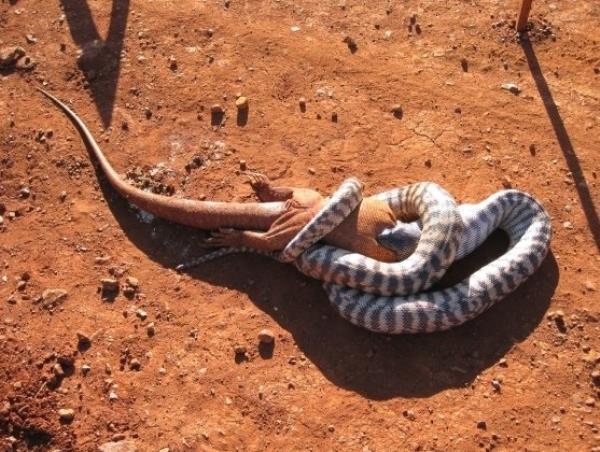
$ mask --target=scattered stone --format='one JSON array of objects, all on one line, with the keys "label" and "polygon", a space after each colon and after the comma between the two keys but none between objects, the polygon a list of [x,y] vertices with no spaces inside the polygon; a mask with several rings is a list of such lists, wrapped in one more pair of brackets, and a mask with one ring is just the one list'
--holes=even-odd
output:
[{"label": "scattered stone", "polygon": [[249,106],[249,103],[247,97],[243,96],[239,96],[235,103],[235,104],[238,110],[247,110]]},{"label": "scattered stone", "polygon": [[492,387],[493,387],[496,392],[500,392],[501,390],[501,384],[499,380],[495,379],[494,378],[491,382]]},{"label": "scattered stone", "polygon": [[396,119],[401,119],[403,115],[403,111],[402,106],[398,104],[394,104],[391,108],[390,110],[394,117],[398,118]]},{"label": "scattered stone", "polygon": [[536,155],[536,148],[535,144],[531,143],[533,144],[530,144],[529,149],[531,155],[534,156]]},{"label": "scattered stone", "polygon": [[307,102],[305,98],[303,97],[302,96],[299,100],[299,106],[301,111],[304,112],[306,111],[306,106]]},{"label": "scattered stone", "polygon": [[297,32],[301,30],[302,29],[298,26],[291,26],[290,29],[292,32]]},{"label": "scattered stone", "polygon": [[468,60],[466,58],[462,58],[460,62],[461,63],[461,67],[463,71],[464,72],[468,72]]},{"label": "scattered stone", "polygon": [[258,338],[260,342],[266,344],[270,344],[274,342],[275,338],[274,334],[271,330],[267,329],[262,329],[258,334]]},{"label": "scattered stone", "polygon": [[338,116],[337,112],[333,112],[331,116],[331,121],[335,123],[339,122],[338,121]]},{"label": "scattered stone", "polygon": [[592,381],[594,384],[595,385],[600,387],[600,370],[594,370],[591,374]]},{"label": "scattered stone", "polygon": [[79,331],[75,334],[77,335],[78,343],[78,348],[83,349],[81,348],[86,349],[90,347],[91,347],[91,338],[86,334],[80,331]]},{"label": "scattered stone", "polygon": [[506,359],[505,358],[501,358],[498,363],[500,365],[498,366],[504,367],[508,367],[508,364]]},{"label": "scattered stone", "polygon": [[37,42],[37,38],[32,34],[29,33],[25,36],[27,43],[31,44],[35,44]]},{"label": "scattered stone", "polygon": [[46,289],[42,294],[41,299],[42,297],[42,306],[46,309],[53,309],[63,302],[67,298],[68,294],[67,290],[59,289]]},{"label": "scattered stone", "polygon": [[155,335],[156,332],[155,325],[152,321],[152,323],[149,323],[146,327],[147,336],[152,337]]},{"label": "scattered stone", "polygon": [[350,51],[354,54],[358,49],[357,43],[355,41],[352,37],[348,36],[347,36],[341,41],[345,43],[346,43]]},{"label": "scattered stone", "polygon": [[24,187],[19,190],[19,196],[24,199],[29,198],[29,197],[31,194],[31,192],[29,188],[28,187]]},{"label": "scattered stone", "polygon": [[336,430],[335,429],[334,425],[332,425],[330,424],[327,428],[330,433],[332,433]]},{"label": "scattered stone", "polygon": [[512,188],[512,181],[510,177],[506,175],[504,175],[502,179],[502,184],[505,189],[509,189]]},{"label": "scattered stone", "polygon": [[569,229],[569,230],[573,229],[573,224],[569,221],[564,221],[562,225],[564,229]]},{"label": "scattered stone", "polygon": [[215,104],[211,106],[211,113],[214,114],[224,114],[224,111],[221,105],[219,104]]},{"label": "scattered stone", "polygon": [[588,291],[595,291],[597,290],[595,284],[591,281],[586,281],[584,284],[585,289]]},{"label": "scattered stone", "polygon": [[590,406],[591,407],[595,406],[595,399],[591,397],[587,398],[584,402],[586,406]]},{"label": "scattered stone", "polygon": [[553,318],[558,329],[561,333],[565,333],[567,329],[566,324],[564,317],[564,312],[560,310],[554,312]]},{"label": "scattered stone", "polygon": [[85,364],[81,366],[81,371],[82,375],[86,376],[91,370],[91,367],[89,365]]},{"label": "scattered stone", "polygon": [[67,409],[63,408],[58,410],[58,412],[59,418],[61,423],[71,423],[74,419],[75,415],[75,411],[72,409]]},{"label": "scattered stone", "polygon": [[138,290],[139,288],[139,283],[138,279],[134,277],[128,276],[126,279],[125,283],[125,287],[123,288],[123,292],[125,296],[129,297],[133,297]]},{"label": "scattered stone", "polygon": [[23,291],[26,289],[27,283],[27,282],[23,280],[19,280],[17,283],[16,287],[18,291]]},{"label": "scattered stone", "polygon": [[147,312],[144,310],[140,308],[136,310],[136,316],[142,320],[146,320],[147,316]]},{"label": "scattered stone", "polygon": [[63,202],[66,200],[67,196],[67,192],[63,190],[59,195],[59,199],[62,203]]},{"label": "scattered stone", "polygon": [[130,361],[129,365],[130,369],[134,371],[139,371],[141,368],[141,364],[139,360],[135,358],[134,358]]},{"label": "scattered stone", "polygon": [[104,278],[100,280],[101,284],[102,291],[108,293],[113,292],[117,292],[119,288],[119,285],[117,280],[113,278]]},{"label": "scattered stone", "polygon": [[138,448],[136,447],[135,443],[129,440],[123,441],[112,441],[104,443],[98,446],[98,452],[137,452]]},{"label": "scattered stone", "polygon": [[14,46],[10,47],[6,47],[0,48],[0,68],[7,68],[16,64],[18,60],[25,56],[26,52],[22,47]]},{"label": "scattered stone", "polygon": [[520,94],[521,90],[519,86],[513,83],[505,83],[501,85],[501,88],[506,90],[516,95]]},{"label": "scattered stone", "polygon": [[310,167],[308,169],[308,173],[312,175],[315,175],[316,174],[316,170],[314,168]]},{"label": "scattered stone", "polygon": [[118,394],[117,396],[116,392],[111,390],[108,395],[109,401],[115,401],[119,399]]},{"label": "scattered stone", "polygon": [[244,160],[240,160],[239,163],[239,167],[241,171],[246,171],[247,169],[247,162]]},{"label": "scattered stone", "polygon": [[247,350],[245,346],[238,344],[234,346],[234,351],[235,355],[240,356],[242,356],[246,354],[247,352]]},{"label": "scattered stone", "polygon": [[403,414],[403,416],[412,421],[413,421],[417,418],[412,410],[404,410],[402,414]]},{"label": "scattered stone", "polygon": [[175,56],[171,55],[168,60],[169,64],[169,68],[173,71],[177,70],[178,65]]},{"label": "scattered stone", "polygon": [[487,429],[487,425],[486,421],[482,420],[481,420],[477,422],[476,426],[478,429],[485,430]]}]

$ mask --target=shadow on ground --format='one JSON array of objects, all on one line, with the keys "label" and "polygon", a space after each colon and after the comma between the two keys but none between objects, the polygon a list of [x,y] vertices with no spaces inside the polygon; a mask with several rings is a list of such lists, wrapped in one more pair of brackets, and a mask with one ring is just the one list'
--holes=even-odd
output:
[{"label": "shadow on ground", "polygon": [[72,37],[82,52],[78,60],[78,64],[91,90],[92,96],[105,128],[111,124],[113,110],[120,71],[121,55],[124,40],[130,0],[113,0],[109,26],[106,39],[101,39],[87,0],[61,0]]},{"label": "shadow on ground", "polygon": [[[427,397],[447,389],[467,386],[485,369],[495,364],[516,344],[527,338],[542,320],[558,282],[558,266],[551,253],[538,272],[518,290],[473,321],[447,332],[420,335],[390,336],[375,334],[353,326],[341,318],[330,308],[326,295],[318,281],[306,278],[294,268],[254,255],[232,255],[189,271],[189,276],[212,284],[247,293],[253,303],[273,318],[284,329],[290,332],[302,353],[334,384],[372,399],[387,399],[395,397]],[[151,224],[142,224],[132,209],[107,184],[103,176],[99,175],[102,189],[113,214],[131,241],[157,263],[172,269],[180,263],[184,249],[191,247],[189,257],[207,252],[196,245],[204,236],[203,232],[158,220]],[[453,284],[502,253],[508,242],[503,232],[496,232],[474,254],[451,268],[440,285]],[[197,309],[204,309],[199,301]]]}]

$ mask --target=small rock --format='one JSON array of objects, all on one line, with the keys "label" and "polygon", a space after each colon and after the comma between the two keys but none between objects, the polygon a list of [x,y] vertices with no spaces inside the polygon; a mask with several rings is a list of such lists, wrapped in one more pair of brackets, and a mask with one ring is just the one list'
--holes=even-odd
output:
[{"label": "small rock", "polygon": [[155,324],[152,322],[147,325],[146,328],[147,335],[150,337],[154,336],[156,332],[155,328]]},{"label": "small rock", "polygon": [[271,330],[267,329],[262,329],[258,334],[258,338],[260,342],[266,344],[270,344],[274,342],[275,338],[274,334]]},{"label": "small rock", "polygon": [[495,391],[500,392],[501,390],[501,384],[499,380],[493,379],[491,382],[491,384]]},{"label": "small rock", "polygon": [[59,418],[62,423],[71,423],[74,419],[75,415],[75,411],[72,409],[67,409],[63,408],[58,410],[58,412]]},{"label": "small rock", "polygon": [[333,112],[331,116],[331,121],[335,123],[339,122],[338,121],[338,116],[337,112]]},{"label": "small rock", "polygon": [[85,376],[91,371],[91,367],[89,365],[85,364],[81,366],[81,373]]},{"label": "small rock", "polygon": [[335,429],[334,425],[329,425],[327,428],[329,432],[333,433],[335,430]]},{"label": "small rock", "polygon": [[46,289],[42,294],[42,306],[47,309],[53,309],[60,304],[67,298],[68,294],[67,290],[59,289]]},{"label": "small rock", "polygon": [[591,407],[595,406],[595,399],[590,397],[586,399],[584,403],[585,403],[586,406],[590,406]]},{"label": "small rock", "polygon": [[140,308],[136,310],[136,315],[142,320],[146,320],[147,316],[147,315],[146,311]]},{"label": "small rock", "polygon": [[78,339],[78,347],[81,348],[89,348],[91,345],[91,338],[86,334],[80,331],[79,330],[76,334]]},{"label": "small rock", "polygon": [[468,60],[466,58],[462,58],[460,62],[461,63],[461,67],[463,71],[464,72],[468,72]]},{"label": "small rock", "polygon": [[113,278],[104,278],[100,280],[101,284],[102,290],[104,292],[117,292],[119,288],[119,285],[117,280]]},{"label": "small rock", "polygon": [[517,85],[513,83],[505,83],[501,85],[501,88],[507,90],[513,94],[518,95],[521,91],[520,87]]},{"label": "small rock", "polygon": [[237,355],[245,355],[247,352],[247,350],[245,346],[237,344],[237,345],[234,346],[234,353]]},{"label": "small rock", "polygon": [[306,111],[306,106],[307,102],[305,98],[303,97],[302,96],[299,100],[299,106],[301,111],[304,112]]},{"label": "small rock", "polygon": [[505,189],[509,189],[512,188],[512,181],[509,176],[505,175],[504,175],[502,179],[502,184]]},{"label": "small rock", "polygon": [[477,422],[476,426],[478,429],[485,430],[487,429],[487,426],[486,421],[482,420],[481,420]]},{"label": "small rock", "polygon": [[115,391],[110,391],[108,397],[110,402],[111,401],[115,401],[119,399],[119,398]]},{"label": "small rock", "polygon": [[390,110],[391,112],[397,119],[401,119],[403,115],[403,111],[402,106],[398,104],[393,104]]},{"label": "small rock", "polygon": [[22,198],[29,198],[29,197],[31,194],[31,192],[29,188],[28,187],[24,187],[19,190],[19,196]]},{"label": "small rock", "polygon": [[412,421],[413,421],[417,418],[412,410],[404,410],[402,414],[408,419]]},{"label": "small rock", "polygon": [[17,283],[16,287],[18,291],[24,291],[27,285],[27,282],[23,280],[19,280]]},{"label": "small rock", "polygon": [[592,381],[595,385],[600,387],[600,370],[594,370],[591,374]]},{"label": "small rock", "polygon": [[566,229],[573,229],[573,225],[570,221],[566,221],[561,225]]},{"label": "small rock", "polygon": [[236,100],[235,104],[238,110],[247,110],[249,106],[249,104],[248,100],[245,96],[241,96]]},{"label": "small rock", "polygon": [[174,71],[176,70],[178,66],[176,58],[172,55],[171,55],[168,60],[169,64],[169,68]]},{"label": "small rock", "polygon": [[135,358],[134,358],[130,361],[129,365],[130,369],[135,371],[139,371],[141,368],[141,364],[139,360]]},{"label": "small rock", "polygon": [[22,47],[14,46],[12,47],[6,47],[0,48],[0,68],[7,67],[15,65],[18,60],[22,58],[26,53]]},{"label": "small rock", "polygon": [[351,53],[355,53],[358,49],[357,43],[355,41],[352,37],[348,36],[347,36],[341,41],[345,43],[346,43]]},{"label": "small rock", "polygon": [[62,203],[63,202],[66,200],[67,196],[67,192],[63,190],[59,195],[59,199]]},{"label": "small rock", "polygon": [[247,162],[244,160],[240,160],[239,163],[239,167],[241,171],[246,171],[247,169]]},{"label": "small rock", "polygon": [[98,446],[98,452],[137,452],[138,449],[134,442],[128,440],[123,441],[112,441],[104,443]]},{"label": "small rock", "polygon": [[215,104],[211,106],[211,113],[214,114],[222,114],[225,112],[220,104]]},{"label": "small rock", "polygon": [[585,289],[588,291],[596,291],[596,287],[594,283],[591,281],[586,281],[584,284]]},{"label": "small rock", "polygon": [[29,34],[31,33],[25,35],[27,43],[32,44],[36,43],[37,42],[37,38],[32,34]]},{"label": "small rock", "polygon": [[314,168],[310,167],[308,169],[308,173],[312,175],[315,175],[316,174],[316,170]]}]

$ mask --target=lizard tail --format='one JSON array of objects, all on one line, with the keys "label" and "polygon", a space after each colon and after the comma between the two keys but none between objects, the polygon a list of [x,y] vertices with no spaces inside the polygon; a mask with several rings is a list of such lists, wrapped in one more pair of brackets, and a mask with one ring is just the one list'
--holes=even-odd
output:
[{"label": "lizard tail", "polygon": [[77,127],[83,137],[86,144],[98,161],[111,186],[130,202],[140,208],[158,217],[180,224],[210,230],[227,227],[246,229],[267,230],[274,221],[284,212],[284,202],[254,203],[212,202],[163,196],[141,190],[129,184],[117,174],[84,122],[67,105],[51,94],[40,87],[36,88],[59,107]]}]

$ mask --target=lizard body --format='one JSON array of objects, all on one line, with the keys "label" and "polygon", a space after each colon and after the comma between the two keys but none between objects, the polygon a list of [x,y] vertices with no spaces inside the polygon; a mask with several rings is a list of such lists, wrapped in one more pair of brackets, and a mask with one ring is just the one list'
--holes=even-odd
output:
[{"label": "lizard body", "polygon": [[[37,89],[55,103],[75,124],[83,136],[86,143],[98,161],[111,186],[134,205],[158,217],[177,223],[208,230],[216,230],[206,242],[207,246],[246,246],[261,251],[280,251],[310,220],[327,201],[315,190],[303,188],[273,187],[266,176],[256,173],[250,173],[250,182],[261,203],[216,202],[168,197],[143,191],[127,183],[113,168],[84,122],[65,104],[44,89]],[[384,230],[395,226],[397,220],[387,203],[371,198],[365,198],[340,226],[322,239],[325,243],[376,259],[389,262],[397,259],[396,254],[378,243],[376,237]]]}]

